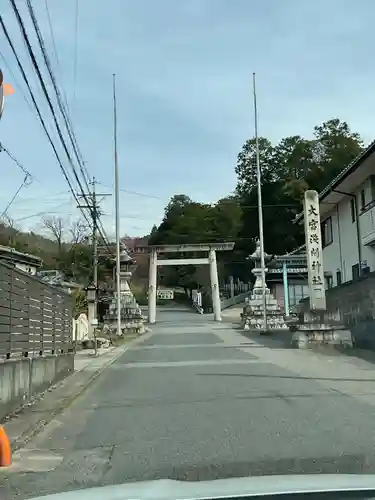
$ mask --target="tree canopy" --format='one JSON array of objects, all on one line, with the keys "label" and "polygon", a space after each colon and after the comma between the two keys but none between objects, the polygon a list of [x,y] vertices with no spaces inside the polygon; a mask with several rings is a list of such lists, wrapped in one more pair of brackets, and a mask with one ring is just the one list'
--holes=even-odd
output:
[{"label": "tree canopy", "polygon": [[[347,122],[334,118],[314,127],[311,137],[296,135],[285,137],[276,142],[264,137],[259,137],[265,246],[266,251],[271,254],[282,254],[295,248],[304,241],[303,228],[293,223],[296,214],[301,212],[303,193],[308,188],[320,191],[363,151],[363,143],[359,135],[351,130]],[[174,194],[165,208],[163,219],[159,226],[154,226],[148,238],[148,244],[153,245],[232,241],[236,243],[234,252],[220,254],[221,276],[233,275],[247,281],[251,276],[246,257],[254,251],[254,243],[259,234],[257,204],[256,161],[255,138],[251,138],[241,147],[234,169],[238,180],[234,192],[212,204],[195,201],[185,194]],[[0,221],[0,244],[12,246],[19,250],[41,256],[46,268],[56,268],[62,270],[71,279],[87,284],[92,272],[92,252],[89,229],[82,221],[70,222],[57,217],[52,217],[42,220],[50,239],[34,233],[22,233],[10,219]],[[203,280],[201,270],[192,265],[174,269],[170,268],[165,273],[167,281],[187,286]],[[108,280],[112,275],[113,262],[106,257],[101,257],[99,269],[99,280]],[[142,275],[147,273],[147,262]]]},{"label": "tree canopy", "polygon": [[[292,224],[296,214],[301,211],[303,194],[306,189],[313,189],[320,191],[332,180],[356,157],[360,154],[363,148],[363,143],[359,135],[351,131],[348,124],[335,118],[314,127],[312,139],[308,139],[298,136],[285,137],[273,145],[267,138],[260,138],[259,142],[262,177],[262,193],[265,242],[266,250],[271,253],[281,254],[291,250],[303,242],[303,228]],[[244,145],[239,155],[235,169],[238,179],[236,190],[244,216],[243,228],[240,237],[255,238],[259,234],[256,213],[257,200],[255,156],[255,139],[250,139]],[[246,242],[243,247],[248,248]]]}]

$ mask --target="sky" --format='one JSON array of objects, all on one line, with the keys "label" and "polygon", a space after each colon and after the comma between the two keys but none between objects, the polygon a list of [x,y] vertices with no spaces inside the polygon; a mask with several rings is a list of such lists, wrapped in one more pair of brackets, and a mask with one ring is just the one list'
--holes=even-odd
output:
[{"label": "sky", "polygon": [[[214,202],[232,192],[236,184],[235,167],[237,155],[245,141],[255,134],[251,75],[256,72],[259,121],[259,134],[275,142],[288,135],[312,136],[312,127],[335,116],[347,121],[353,130],[360,133],[366,144],[374,139],[375,100],[372,27],[375,16],[375,1],[369,0],[172,0],[31,0],[35,11],[61,92],[68,102],[69,112],[87,171],[98,180],[97,190],[102,193],[113,193],[113,117],[112,74],[116,73],[121,233],[136,236],[146,235],[153,225],[160,223],[165,206],[174,194],[185,194],[198,201]],[[0,141],[32,175],[32,184],[22,188],[8,213],[22,229],[43,232],[41,217],[51,214],[75,221],[79,213],[50,145],[39,123],[13,55],[0,28],[0,64],[7,82],[14,86],[16,93],[7,98],[0,126]],[[15,46],[55,143],[58,139],[48,107],[34,73],[9,1],[0,0],[0,12]],[[0,155],[0,211],[5,208],[22,182],[24,174],[3,151]],[[49,91],[54,94],[36,42],[24,0],[16,0]],[[114,195],[102,200],[103,224],[110,238],[114,235]],[[69,166],[60,144],[59,150],[67,170]],[[53,37],[48,20],[49,11]]]}]

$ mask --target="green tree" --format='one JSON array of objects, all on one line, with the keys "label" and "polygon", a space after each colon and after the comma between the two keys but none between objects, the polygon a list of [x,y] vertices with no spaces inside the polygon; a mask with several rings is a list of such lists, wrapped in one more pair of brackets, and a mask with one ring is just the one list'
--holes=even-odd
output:
[{"label": "green tree", "polygon": [[310,173],[309,179],[311,188],[316,189],[320,191],[363,151],[364,144],[359,134],[352,132],[348,124],[335,118],[325,122],[314,128],[313,150],[315,167]]},{"label": "green tree", "polygon": [[[308,139],[298,136],[287,137],[274,145],[266,138],[259,139],[262,180],[262,193],[265,241],[266,249],[269,253],[283,253],[291,250],[303,242],[303,228],[293,223],[295,216],[302,208],[301,203],[304,191],[309,188],[320,191],[352,161],[363,150],[363,144],[359,135],[351,131],[347,123],[336,118],[327,121],[314,128],[312,138]],[[239,154],[235,170],[237,174],[237,185],[236,190],[243,212],[243,226],[240,236],[241,242],[237,245],[237,249],[241,248],[244,255],[253,249],[255,238],[259,236],[257,207],[255,140],[251,139],[245,143]]]},{"label": "green tree", "polygon": [[[256,142],[254,138],[252,138],[245,143],[238,155],[235,171],[237,175],[237,184],[236,191],[240,196],[248,193],[254,189],[256,189],[257,183],[256,160]],[[259,145],[259,153],[262,176],[262,183],[272,182],[277,174],[277,169],[275,170],[273,162],[274,149],[271,142],[267,138],[260,137],[258,141]]]},{"label": "green tree", "polygon": [[[236,197],[227,197],[220,200],[215,204],[206,204],[195,202],[185,195],[177,195],[172,197],[166,207],[164,217],[159,227],[150,236],[149,245],[203,243],[208,242],[235,241],[242,226],[242,211]],[[164,284],[175,284],[187,288],[197,287],[197,266],[178,266],[173,268],[163,271]],[[190,258],[195,254],[189,253]],[[174,257],[181,257],[180,253]]]}]

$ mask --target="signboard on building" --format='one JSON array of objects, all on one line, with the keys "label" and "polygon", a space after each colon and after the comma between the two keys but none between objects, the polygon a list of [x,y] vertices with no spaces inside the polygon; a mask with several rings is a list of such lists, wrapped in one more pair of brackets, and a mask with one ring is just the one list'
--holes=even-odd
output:
[{"label": "signboard on building", "polygon": [[326,304],[323,260],[321,230],[318,193],[313,190],[306,190],[304,197],[304,213],[305,233],[309,289],[310,305],[310,310],[326,310]]},{"label": "signboard on building", "polygon": [[202,293],[197,290],[192,290],[192,298],[193,302],[199,306],[200,307],[202,307]]},{"label": "signboard on building", "polygon": [[158,289],[157,292],[157,298],[163,300],[173,300],[174,298],[174,290],[162,289]]},{"label": "signboard on building", "polygon": [[[307,267],[295,267],[291,268],[287,268],[287,273],[294,274],[303,274],[307,273],[308,270]],[[283,273],[283,269],[281,268],[271,268],[266,272],[269,273],[279,274]]]}]

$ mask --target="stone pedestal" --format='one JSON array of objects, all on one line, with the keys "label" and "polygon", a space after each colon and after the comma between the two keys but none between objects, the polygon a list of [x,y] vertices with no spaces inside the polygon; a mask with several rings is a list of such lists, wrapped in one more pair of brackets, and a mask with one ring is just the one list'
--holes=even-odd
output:
[{"label": "stone pedestal", "polygon": [[326,345],[339,346],[347,348],[353,348],[353,342],[351,333],[348,328],[336,321],[332,320],[332,317],[323,312],[313,312],[309,311],[302,314],[301,321],[292,337],[292,346],[299,348],[310,348],[319,345]]},{"label": "stone pedestal", "polygon": [[96,303],[94,302],[88,302],[88,338],[93,339],[94,337],[94,331],[93,320],[95,320],[96,316]]},{"label": "stone pedestal", "polygon": [[[140,308],[135,299],[133,294],[127,285],[128,290],[123,290],[121,294],[121,330],[123,334],[135,331],[142,334],[145,330],[144,325],[144,319]],[[116,297],[114,297],[109,306],[109,312],[104,318],[106,325],[115,332],[117,323],[117,306]]]},{"label": "stone pedestal", "polygon": [[[247,302],[247,304],[244,308],[242,318],[242,324],[244,329],[251,330],[265,331],[280,330],[287,330],[288,328],[285,323],[282,311],[281,311],[276,299],[272,295],[267,287],[266,292],[266,299],[264,302],[262,290],[260,295],[253,288],[253,292]],[[266,305],[266,325],[264,325],[264,305]]]}]

